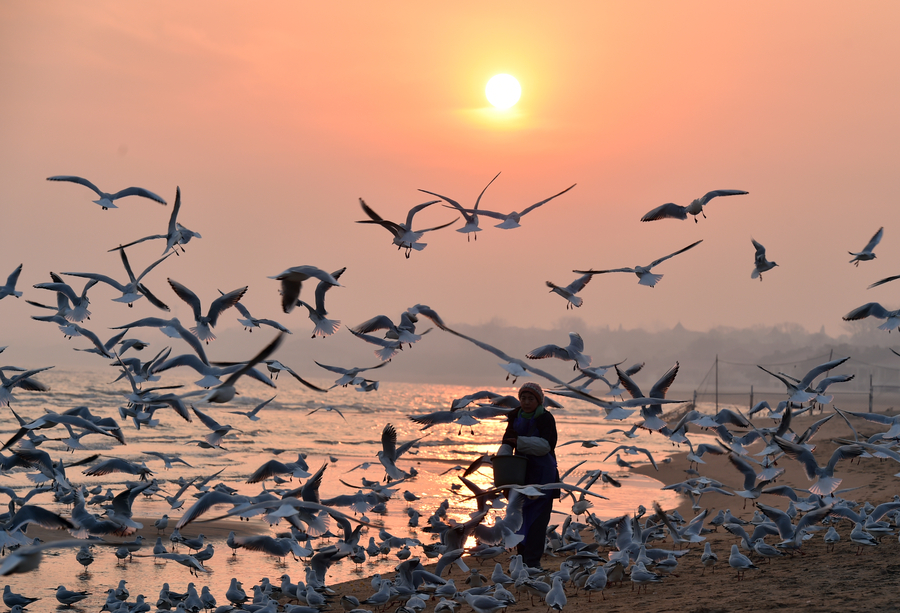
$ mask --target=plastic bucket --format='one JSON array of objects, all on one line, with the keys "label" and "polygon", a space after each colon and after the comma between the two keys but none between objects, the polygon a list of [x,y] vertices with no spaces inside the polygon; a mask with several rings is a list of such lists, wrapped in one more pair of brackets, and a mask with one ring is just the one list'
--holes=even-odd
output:
[{"label": "plastic bucket", "polygon": [[525,482],[526,469],[528,461],[526,457],[522,456],[509,455],[493,456],[492,461],[494,476],[494,486],[511,485],[523,485]]}]

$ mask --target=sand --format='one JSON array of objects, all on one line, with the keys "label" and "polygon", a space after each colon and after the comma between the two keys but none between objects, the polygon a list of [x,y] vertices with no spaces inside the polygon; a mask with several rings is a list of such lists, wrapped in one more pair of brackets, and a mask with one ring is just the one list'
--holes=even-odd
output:
[{"label": "sand", "polygon": [[[728,564],[729,549],[738,539],[722,529],[705,536],[720,559],[716,569],[703,574],[699,558],[704,544],[692,545],[690,553],[680,559],[676,574],[664,578],[663,583],[649,586],[640,595],[627,580],[622,586],[607,587],[604,601],[596,593],[589,603],[586,595],[567,589],[568,601],[564,609],[568,613],[585,613],[589,611],[656,612],[671,611],[700,613],[763,611],[769,609],[854,612],[898,610],[897,597],[900,579],[900,545],[896,535],[885,537],[878,547],[867,548],[857,557],[856,546],[848,539],[852,524],[843,520],[837,528],[842,538],[832,553],[828,553],[820,532],[803,546],[803,555],[775,559],[769,563],[758,560],[759,570],[749,570],[741,582]],[[900,493],[900,481],[894,476],[900,469],[896,462],[868,458],[859,463],[840,462],[836,474],[844,479],[839,488],[860,487],[844,496],[849,499],[879,503],[889,501],[894,493]],[[837,445],[830,440],[835,437],[853,437],[846,424],[836,416],[819,431],[815,455],[820,465],[824,465]],[[701,466],[700,473],[730,486],[740,487],[742,476],[723,456],[707,457],[707,464]],[[742,510],[743,498],[710,494],[703,497],[703,503],[711,508],[710,518],[720,509],[729,508],[733,514],[749,520],[755,512],[751,502]],[[682,454],[656,472],[649,465],[636,470],[669,484],[684,480],[689,461]],[[803,488],[811,484],[796,461],[783,457],[778,464],[787,470],[777,483]],[[374,593],[370,577],[332,586],[338,594],[351,594],[362,600]],[[531,605],[525,593],[507,611],[548,610],[545,603]],[[863,437],[886,429],[861,420],[852,423]],[[497,560],[507,569],[509,558],[508,553],[480,566],[483,575],[488,576]],[[786,498],[766,495],[759,500],[767,505],[785,509],[788,503]],[[544,556],[541,566],[552,571],[557,570],[565,557]],[[794,419],[793,429],[799,432],[818,419],[819,415]],[[687,520],[694,516],[689,498],[685,498],[678,510]],[[465,588],[465,574],[455,567],[448,576]],[[671,539],[653,544],[662,548],[672,548]],[[771,420],[758,419],[754,422],[761,427],[771,426]],[[432,611],[436,601],[430,600],[426,611]],[[479,566],[475,560],[465,559],[469,566]],[[590,533],[584,532],[584,541],[592,541]],[[606,488],[604,495],[614,495],[614,490]],[[393,611],[400,603],[394,603],[387,608]],[[649,509],[653,501],[649,500],[644,505]]]}]

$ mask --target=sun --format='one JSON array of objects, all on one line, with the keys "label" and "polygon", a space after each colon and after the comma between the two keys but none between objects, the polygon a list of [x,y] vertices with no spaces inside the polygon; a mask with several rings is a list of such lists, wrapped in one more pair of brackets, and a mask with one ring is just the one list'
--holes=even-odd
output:
[{"label": "sun", "polygon": [[512,76],[508,74],[499,74],[492,77],[488,82],[485,89],[485,93],[488,100],[494,107],[503,110],[509,109],[517,103],[521,95],[521,87],[518,81]]}]

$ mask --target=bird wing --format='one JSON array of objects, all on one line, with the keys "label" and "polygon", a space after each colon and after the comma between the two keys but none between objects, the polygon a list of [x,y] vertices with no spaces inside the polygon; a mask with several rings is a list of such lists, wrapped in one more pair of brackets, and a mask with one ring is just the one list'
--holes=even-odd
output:
[{"label": "bird wing", "polygon": [[714,190],[709,192],[708,192],[702,197],[700,199],[701,204],[705,205],[712,199],[716,197],[738,195],[745,195],[749,193],[749,192],[741,190]]},{"label": "bird wing", "polygon": [[864,248],[863,252],[870,252],[878,245],[881,240],[883,236],[883,227],[881,227],[872,237],[869,241]]},{"label": "bird wing", "polygon": [[550,201],[574,188],[576,184],[574,184],[562,191],[552,196],[534,204],[524,209],[519,215],[520,217]]},{"label": "bird wing", "polygon": [[820,469],[811,451],[801,445],[795,444],[780,437],[774,435],[773,440],[784,452],[789,457],[796,460],[801,463],[809,480],[811,480],[817,477]]},{"label": "bird wing", "polygon": [[744,460],[734,453],[728,453],[728,459],[732,465],[736,467],[744,476],[744,490],[752,490],[755,484],[757,475],[754,469]]},{"label": "bird wing", "polygon": [[895,280],[900,279],[900,275],[895,275],[893,276],[887,277],[873,283],[869,285],[867,289],[870,289]]},{"label": "bird wing", "polygon": [[[144,276],[145,276],[159,264],[172,255],[175,252],[170,252],[163,256],[154,262],[149,265],[138,277],[134,278],[132,273],[129,272],[129,275],[134,281],[139,283]],[[123,249],[122,254],[123,262],[126,266],[126,270],[131,270],[127,263],[127,258],[125,258],[125,253]]]},{"label": "bird wing", "polygon": [[691,249],[702,242],[702,239],[701,239],[675,252],[658,259],[652,262],[647,268],[650,269],[671,258],[675,256]]},{"label": "bird wing", "polygon": [[642,398],[644,397],[643,393],[639,387],[626,372],[620,371],[616,365],[616,372],[618,376],[620,384],[631,394],[633,398]]},{"label": "bird wing", "polygon": [[97,195],[102,197],[103,193],[90,181],[81,177],[75,176],[53,176],[46,179],[49,181],[65,181],[80,184],[93,190]]},{"label": "bird wing", "polygon": [[667,203],[653,209],[644,215],[641,219],[642,222],[654,221],[667,218],[671,218],[683,220],[687,220],[687,207],[681,206],[674,203]]},{"label": "bird wing", "polygon": [[248,289],[248,286],[243,286],[245,287],[234,290],[215,299],[211,304],[207,314],[211,326],[215,325],[220,314],[225,310],[233,306],[240,301]]},{"label": "bird wing", "polygon": [[166,201],[162,198],[154,193],[144,188],[136,187],[129,187],[112,194],[110,199],[113,200],[129,196],[141,196],[155,201],[166,206]]},{"label": "bird wing", "polygon": [[14,288],[18,280],[20,274],[22,270],[23,264],[20,264],[7,278],[6,286],[10,288]]},{"label": "bird wing", "polygon": [[288,367],[285,369],[299,382],[303,385],[310,389],[314,391],[323,392],[327,392],[327,390],[319,387],[309,382],[302,378],[294,371]]},{"label": "bird wing", "polygon": [[194,292],[182,284],[168,277],[168,282],[177,296],[187,303],[191,307],[194,319],[199,320],[202,316],[200,300]]},{"label": "bird wing", "polygon": [[817,366],[810,370],[803,378],[798,385],[801,389],[805,389],[811,385],[812,381],[820,375],[828,371],[849,360],[849,357],[845,357],[830,361],[826,363]]},{"label": "bird wing", "polygon": [[[324,280],[320,280],[315,289],[315,307],[318,314],[323,317],[328,314],[324,302],[326,292],[334,285]],[[339,279],[342,274],[346,271],[346,266],[330,274],[334,280]]]},{"label": "bird wing", "polygon": [[392,460],[396,457],[396,449],[397,435],[396,430],[393,425],[387,424],[383,430],[381,438],[382,448],[385,456]]},{"label": "bird wing", "polygon": [[596,270],[573,270],[574,273],[579,274],[583,274],[590,275],[620,272],[634,273],[635,269],[631,267],[625,267],[621,268],[604,270],[594,271]]},{"label": "bird wing", "polygon": [[571,359],[567,351],[559,346],[551,344],[548,344],[532,350],[526,354],[526,358],[533,359],[556,358],[566,360]]},{"label": "bird wing", "polygon": [[591,274],[585,274],[569,284],[565,289],[574,294],[575,294],[581,291],[590,281],[593,275]]},{"label": "bird wing", "polygon": [[285,333],[280,331],[277,336],[255,356],[248,361],[241,368],[230,375],[221,386],[233,386],[236,381],[250,370],[257,364],[267,359],[279,346],[283,340]]},{"label": "bird wing", "polygon": [[679,364],[677,361],[674,366],[669,369],[654,385],[650,391],[649,397],[654,398],[664,398],[678,373],[679,368]]},{"label": "bird wing", "polygon": [[760,258],[765,259],[765,254],[766,250],[764,246],[755,240],[756,239],[751,238],[752,243],[754,246],[756,251],[755,258],[758,263]]},{"label": "bird wing", "polygon": [[408,212],[406,220],[406,229],[412,231],[412,226],[413,218],[415,214],[427,207],[432,205],[438,202],[438,200],[433,200],[415,206],[411,208]]},{"label": "bird wing", "polygon": [[375,331],[384,329],[389,330],[396,327],[392,320],[388,317],[384,315],[378,315],[366,321],[351,329],[352,331],[359,334],[366,334]]},{"label": "bird wing", "polygon": [[584,348],[584,343],[582,338],[579,333],[573,332],[569,332],[569,347],[573,348],[579,352],[583,352]]},{"label": "bird wing", "polygon": [[[886,310],[883,306],[876,302],[870,302],[858,307],[842,317],[846,321],[850,321],[862,319],[872,316],[881,319],[886,319],[890,312]],[[873,287],[892,279],[885,279],[874,284],[868,287]]]}]

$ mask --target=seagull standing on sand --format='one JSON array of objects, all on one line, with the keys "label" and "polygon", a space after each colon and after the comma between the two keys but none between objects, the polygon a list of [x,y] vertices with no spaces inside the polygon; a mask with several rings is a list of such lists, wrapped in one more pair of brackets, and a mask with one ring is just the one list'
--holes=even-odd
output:
[{"label": "seagull standing on sand", "polygon": [[674,203],[666,203],[646,213],[641,219],[642,222],[653,221],[668,218],[683,220],[687,219],[688,214],[694,216],[695,223],[698,223],[697,215],[701,215],[706,218],[703,208],[712,198],[736,195],[745,195],[749,192],[740,190],[715,190],[707,193],[703,196],[692,201],[690,205],[686,206],[681,206]]},{"label": "seagull standing on sand", "polygon": [[651,287],[655,287],[664,275],[651,273],[652,269],[663,262],[675,256],[691,249],[703,241],[699,240],[675,252],[653,261],[648,265],[596,271],[592,270],[573,270],[578,274],[587,274],[591,275],[618,272],[625,272],[634,273],[639,279],[639,284]]},{"label": "seagull standing on sand", "polygon": [[742,580],[745,572],[750,569],[758,569],[747,556],[741,553],[740,552],[736,544],[732,544],[731,551],[729,558],[729,565],[737,571],[737,576],[739,581]]},{"label": "seagull standing on sand", "polygon": [[872,237],[861,252],[856,253],[852,252],[847,252],[854,257],[849,262],[858,267],[859,262],[871,260],[877,258],[873,251],[875,247],[879,244],[883,236],[883,227],[881,227]]},{"label": "seagull standing on sand", "polygon": [[129,187],[112,194],[102,191],[98,188],[90,180],[75,176],[48,176],[47,181],[65,181],[80,184],[91,189],[99,196],[98,200],[93,201],[105,210],[112,208],[118,208],[112,201],[132,195],[147,198],[163,205],[167,204],[165,200],[152,192],[143,188],[135,187]]},{"label": "seagull standing on sand", "polygon": [[751,279],[759,278],[762,282],[762,273],[772,269],[778,264],[773,261],[769,261],[766,257],[766,251],[765,247],[754,239],[750,238],[756,250],[755,253],[755,263],[754,268],[751,274]]}]

